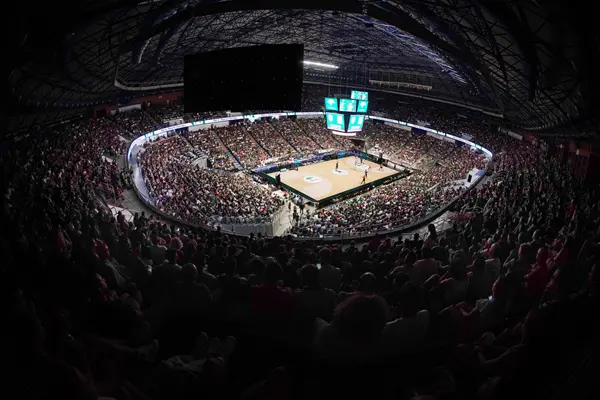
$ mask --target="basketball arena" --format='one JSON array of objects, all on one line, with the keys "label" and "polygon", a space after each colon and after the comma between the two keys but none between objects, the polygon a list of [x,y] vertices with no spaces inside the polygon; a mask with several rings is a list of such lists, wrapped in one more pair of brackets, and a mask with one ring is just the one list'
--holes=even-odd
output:
[{"label": "basketball arena", "polygon": [[4,1],[4,101],[0,121],[0,362],[4,364],[1,389],[5,400],[310,400],[314,399],[453,400],[591,400],[599,398],[600,342],[600,150],[600,42],[597,1],[353,0],[97,0],[89,1]]}]

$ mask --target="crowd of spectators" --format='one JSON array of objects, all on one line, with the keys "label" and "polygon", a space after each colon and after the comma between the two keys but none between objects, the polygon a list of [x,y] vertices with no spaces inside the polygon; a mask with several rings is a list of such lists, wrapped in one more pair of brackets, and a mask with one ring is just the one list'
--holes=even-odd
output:
[{"label": "crowd of spectators", "polygon": [[182,104],[172,103],[165,105],[153,105],[146,110],[153,118],[157,122],[163,127],[169,121],[182,119],[186,122],[193,122],[206,120],[208,119],[226,117],[226,111],[201,112],[191,113],[184,113],[184,107]]},{"label": "crowd of spectators", "polygon": [[450,181],[454,181],[465,178],[469,172],[476,168],[480,170],[484,169],[486,166],[486,162],[482,156],[463,146],[454,148],[452,153],[445,158],[440,163],[440,167],[447,171],[446,177]]},{"label": "crowd of spectators", "polygon": [[396,162],[403,163],[415,166],[419,164],[427,164],[441,159],[452,151],[454,146],[452,143],[437,139],[424,134],[416,134],[387,125],[370,123],[365,123],[365,128],[360,136],[366,140],[370,149],[376,153],[382,152],[386,158]]},{"label": "crowd of spectators", "polygon": [[223,128],[213,128],[211,129],[203,129],[188,133],[187,138],[192,145],[207,154],[211,162],[212,168],[227,170],[232,170],[236,168],[233,156],[231,154],[227,148],[222,144],[215,131]]},{"label": "crowd of spectators", "polygon": [[[365,244],[330,245],[296,242],[286,238],[237,238],[214,232],[166,225],[142,213],[129,222],[105,209],[97,193],[122,190],[114,163],[102,162],[102,155],[112,147],[106,131],[83,122],[61,127],[37,136],[0,155],[2,198],[0,290],[3,322],[0,345],[4,365],[2,391],[12,399],[138,399],[237,398],[268,399],[363,396],[400,399],[521,399],[552,398],[581,363],[581,351],[597,335],[600,193],[573,178],[566,167],[521,143],[518,151],[498,152],[494,177],[489,184],[468,194],[458,205],[465,210],[475,210],[473,218],[443,233],[430,226],[428,235],[400,241],[378,235]],[[197,171],[177,175],[177,162],[185,172],[185,140],[171,137],[153,144],[141,156],[149,169],[159,165],[173,173],[152,179],[171,179],[175,186],[190,184],[201,196],[216,172],[188,182]],[[233,202],[220,205],[219,213],[240,202],[236,195]]]},{"label": "crowd of spectators", "polygon": [[233,154],[244,168],[252,168],[262,163],[271,157],[265,150],[254,138],[248,131],[252,129],[252,125],[248,123],[239,123],[228,127],[214,130],[217,135]]},{"label": "crowd of spectators", "polygon": [[113,116],[114,122],[121,126],[122,130],[128,134],[129,134],[129,138],[136,138],[144,134],[152,131],[162,125],[152,118],[148,112],[138,109],[126,110],[128,111],[119,112]]},{"label": "crowd of spectators", "polygon": [[[314,119],[298,119],[296,122],[300,128],[318,144],[322,149],[341,150],[347,150],[353,148],[351,143],[344,142],[335,137],[330,130],[328,130],[322,121],[318,119]],[[340,137],[340,139],[346,139],[341,137]]]},{"label": "crowd of spectators", "polygon": [[154,105],[147,109],[146,111],[151,114],[154,120],[160,124],[163,125],[173,120],[182,119],[184,116],[184,109],[183,105],[177,104],[170,104],[166,105]]},{"label": "crowd of spectators", "polygon": [[89,140],[96,142],[98,146],[102,148],[103,155],[109,157],[114,160],[126,153],[125,152],[128,144],[128,141],[122,136],[122,132],[114,122],[107,118],[101,118],[89,120],[88,126],[80,129],[88,129],[91,133]]},{"label": "crowd of spectators", "polygon": [[288,157],[297,154],[296,152],[290,144],[270,123],[264,122],[257,122],[253,124],[252,123],[250,131],[252,135],[267,151],[271,157],[276,158]]},{"label": "crowd of spectators", "polygon": [[429,143],[427,149],[422,157],[419,161],[418,164],[425,166],[440,161],[444,160],[447,158],[451,158],[451,154],[456,151],[456,146],[450,145],[444,140],[429,138]]},{"label": "crowd of spectators", "polygon": [[378,187],[362,195],[341,202],[329,207],[318,210],[313,214],[303,215],[290,231],[294,235],[302,237],[323,236],[336,236],[341,234],[348,236],[369,233],[406,226],[419,221],[449,203],[456,198],[465,190],[464,186],[454,187],[453,182],[459,179],[464,179],[467,173],[460,175],[464,170],[469,171],[479,164],[484,163],[481,156],[465,153],[463,158],[457,161],[458,166],[456,171],[442,165],[415,172],[410,176],[387,185]]},{"label": "crowd of spectators", "polygon": [[409,177],[383,187],[379,187],[365,194],[317,211],[313,214],[302,215],[297,224],[292,227],[291,233],[298,236],[308,236],[353,235],[374,232],[407,225],[421,220],[428,215],[446,205],[460,195],[464,189],[455,187],[454,182],[464,179],[471,170],[486,168],[486,160],[481,154],[474,152],[471,149],[424,135],[414,135],[383,124],[368,124],[362,135],[373,153],[383,153],[385,157],[395,162],[404,163],[422,168]]},{"label": "crowd of spectators", "polygon": [[188,113],[184,114],[184,121],[189,122],[201,121],[211,119],[226,117],[227,116],[226,112],[222,111],[214,111],[212,112],[202,112]]},{"label": "crowd of spectators", "polygon": [[140,157],[140,164],[147,189],[156,207],[162,212],[183,221],[202,226],[212,226],[229,223],[247,224],[269,221],[277,210],[282,205],[282,201],[244,175],[217,171],[201,167],[192,163],[189,154],[193,148],[188,141],[178,135],[154,143],[143,151]]},{"label": "crowd of spectators", "polygon": [[[304,149],[304,156],[319,149],[317,141],[310,139],[306,130],[316,131],[322,129],[320,137],[333,137],[331,133],[326,132],[322,121],[302,121],[303,127],[293,120],[272,122],[246,123],[194,132],[152,145],[143,156],[141,166],[151,195],[159,209],[181,220],[188,220],[197,224],[218,223],[221,217],[230,222],[246,222],[269,218],[268,214],[275,209],[272,205],[257,201],[256,206],[263,211],[258,212],[243,205],[240,212],[231,209],[230,205],[224,205],[224,214],[218,214],[213,195],[221,190],[218,186],[234,185],[241,189],[230,191],[242,199],[241,184],[255,185],[250,180],[239,177],[230,182],[225,177],[234,176],[193,165],[197,154],[193,151],[198,149],[208,155],[213,168],[231,171],[236,169],[233,156],[237,158],[243,166],[252,168],[274,157],[290,156],[291,146],[285,138],[296,137],[292,143]],[[289,231],[296,236],[336,235],[342,232],[347,235],[369,233],[414,223],[453,200],[464,189],[454,188],[454,182],[463,179],[472,168],[484,169],[486,158],[464,147],[423,135],[414,135],[382,124],[368,124],[363,136],[372,150],[385,149],[385,156],[401,163],[415,163],[424,159],[428,161],[417,165],[424,167],[407,178],[316,212],[312,215],[302,215]],[[199,197],[198,192],[201,184],[207,196]],[[307,141],[297,141],[302,136]]]},{"label": "crowd of spectators", "polygon": [[271,123],[274,128],[300,153],[306,155],[310,154],[320,149],[319,145],[298,126],[295,121],[287,119],[274,119]]}]

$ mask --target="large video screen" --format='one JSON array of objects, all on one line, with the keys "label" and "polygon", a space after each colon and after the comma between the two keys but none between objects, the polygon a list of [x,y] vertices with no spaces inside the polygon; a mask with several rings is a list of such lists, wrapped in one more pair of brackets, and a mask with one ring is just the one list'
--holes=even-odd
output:
[{"label": "large video screen", "polygon": [[338,100],[335,98],[325,98],[325,107],[326,111],[338,111]]},{"label": "large video screen", "polygon": [[304,55],[304,46],[300,44],[279,44],[229,48],[184,56],[184,112],[266,110],[280,110],[299,111],[301,105],[304,70],[302,62]]},{"label": "large video screen", "polygon": [[333,130],[341,131],[345,131],[345,123],[344,116],[343,114],[333,113],[326,113],[326,120],[327,128]]},{"label": "large video screen", "polygon": [[358,91],[353,90],[352,92],[351,90],[351,99],[358,100],[368,100],[368,92]]},{"label": "large video screen", "polygon": [[365,117],[364,115],[351,115],[349,120],[348,127],[348,132],[355,132],[362,131]]},{"label": "large video screen", "polygon": [[365,100],[360,100],[359,102],[358,100],[357,112],[366,113],[368,109],[368,104],[369,102]]},{"label": "large video screen", "polygon": [[356,100],[344,99],[340,99],[339,102],[340,108],[339,106],[339,111],[344,112],[356,112]]}]

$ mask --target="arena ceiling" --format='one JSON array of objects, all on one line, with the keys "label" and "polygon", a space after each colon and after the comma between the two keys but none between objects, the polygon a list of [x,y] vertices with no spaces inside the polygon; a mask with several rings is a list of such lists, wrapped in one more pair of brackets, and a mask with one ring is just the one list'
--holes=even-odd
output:
[{"label": "arena ceiling", "polygon": [[441,99],[482,108],[502,116],[510,124],[533,130],[563,129],[578,134],[595,129],[595,125],[585,125],[596,105],[594,92],[599,55],[596,32],[588,29],[594,26],[593,14],[566,2],[553,2],[551,7],[540,1],[410,0],[153,0],[142,1],[120,0],[72,0],[45,4],[20,16],[10,37],[9,88],[11,101],[9,130],[80,112],[85,108],[134,96],[181,89],[183,82],[183,55],[222,48],[269,43],[304,43],[305,59],[340,66],[334,71],[306,70],[305,81],[339,85],[375,87]]}]

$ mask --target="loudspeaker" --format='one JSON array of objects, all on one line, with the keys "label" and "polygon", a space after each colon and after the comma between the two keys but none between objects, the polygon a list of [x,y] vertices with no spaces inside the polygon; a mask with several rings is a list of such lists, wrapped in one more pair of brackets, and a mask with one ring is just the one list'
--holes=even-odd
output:
[{"label": "loudspeaker", "polygon": [[280,174],[277,174],[276,177],[276,185],[279,186],[280,186],[281,182]]},{"label": "loudspeaker", "polygon": [[472,179],[472,175],[470,174],[468,174],[467,178],[467,182],[470,183],[471,183]]}]

